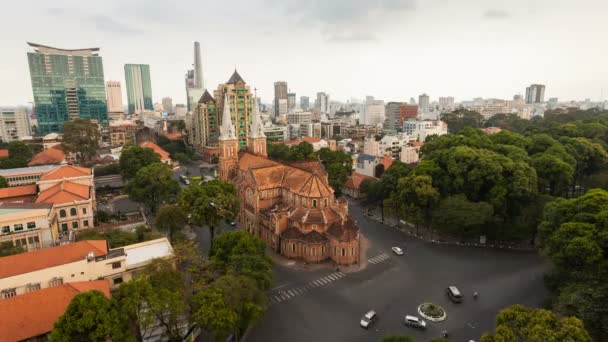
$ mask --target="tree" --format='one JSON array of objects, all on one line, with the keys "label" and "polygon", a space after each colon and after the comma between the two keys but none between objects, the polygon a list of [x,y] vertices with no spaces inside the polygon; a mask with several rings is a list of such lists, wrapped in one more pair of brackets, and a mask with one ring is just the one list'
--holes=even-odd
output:
[{"label": "tree", "polygon": [[0,188],[4,188],[8,187],[8,182],[5,177],[0,176]]},{"label": "tree", "polygon": [[496,330],[494,334],[487,333],[482,336],[481,342],[540,341],[561,341],[584,342],[591,342],[592,340],[589,334],[585,329],[581,320],[574,317],[559,317],[549,310],[528,308],[521,305],[515,305],[500,311],[496,319]]},{"label": "tree", "polygon": [[300,142],[299,144],[292,147],[291,150],[291,155],[289,156],[289,160],[292,161],[315,160],[316,160],[316,156],[312,144],[305,142]]},{"label": "tree", "polygon": [[464,109],[458,109],[452,112],[441,114],[441,120],[448,124],[448,128],[451,133],[457,133],[466,127],[478,128],[483,127],[484,117],[477,112]]},{"label": "tree", "polygon": [[342,190],[348,179],[351,173],[352,167],[346,167],[338,163],[332,163],[327,167],[328,179],[329,184],[334,190],[337,197],[342,193]]},{"label": "tree", "polygon": [[188,219],[186,214],[179,205],[173,204],[168,205],[164,205],[160,207],[156,215],[155,221],[155,225],[158,230],[162,232],[168,233],[169,239],[173,242],[178,232],[179,234],[186,225]]},{"label": "tree", "polygon": [[173,174],[166,164],[156,163],[145,167],[139,170],[136,175],[126,186],[126,191],[130,198],[143,204],[153,212],[163,203],[168,203],[176,198],[180,190],[178,182],[172,178]]},{"label": "tree", "polygon": [[14,246],[12,241],[7,241],[3,242],[0,242],[0,257],[8,256],[22,253],[26,251],[24,247],[18,246]]},{"label": "tree", "polygon": [[264,293],[258,288],[253,280],[245,276],[229,274],[219,278],[208,288],[195,295],[193,299],[194,317],[194,321],[215,333],[216,341],[224,341],[226,337],[229,333],[234,333],[238,341],[247,327],[261,316],[265,309],[265,300]]},{"label": "tree", "polygon": [[20,141],[12,141],[7,145],[9,157],[5,158],[0,161],[0,167],[3,169],[26,167],[28,163],[32,158],[33,153],[31,147]]},{"label": "tree", "polygon": [[546,191],[553,195],[558,195],[562,193],[565,188],[571,184],[573,178],[574,172],[573,166],[565,162],[555,155],[548,153],[540,153],[533,156],[532,161],[532,166],[535,168],[539,178],[539,186],[541,191]]},{"label": "tree", "polygon": [[605,304],[608,302],[608,277],[604,275],[591,281],[569,285],[561,289],[558,298],[554,305],[554,310],[563,315],[577,317],[583,320],[585,327],[596,341],[604,341],[608,340],[608,311]]},{"label": "tree", "polygon": [[96,290],[77,294],[72,300],[65,312],[56,323],[50,337],[50,342],[93,341],[104,341],[120,335],[118,316],[110,301],[104,294]]},{"label": "tree", "polygon": [[239,213],[239,199],[236,194],[236,189],[233,184],[216,180],[201,184],[193,184],[183,190],[180,194],[178,199],[178,203],[189,216],[191,223],[200,226],[206,225],[209,227],[212,243],[215,236],[215,229],[218,227],[221,220],[231,220]]},{"label": "tree", "polygon": [[97,123],[93,123],[90,119],[76,119],[74,120],[66,121],[64,124],[63,145],[67,152],[76,153],[79,157],[86,161],[89,160],[96,155],[101,137],[101,134]]},{"label": "tree", "polygon": [[416,224],[417,228],[419,224],[423,224],[427,229],[430,228],[432,217],[432,210],[439,201],[440,194],[433,186],[433,180],[430,176],[424,175],[415,175],[415,174],[400,179],[398,183],[398,191],[395,195],[394,203],[401,203],[401,211],[407,220]]},{"label": "tree", "polygon": [[290,147],[283,143],[272,143],[268,142],[267,145],[267,153],[269,158],[277,160],[288,160],[291,154]]},{"label": "tree", "polygon": [[250,234],[244,231],[231,231],[222,233],[215,238],[210,254],[210,259],[215,270],[223,274],[234,273],[247,276],[255,280],[258,287],[263,290],[267,290],[271,287],[272,275],[271,264],[270,260],[265,254],[265,245],[261,240]]},{"label": "tree", "polygon": [[383,337],[382,342],[412,342],[414,341],[411,337],[402,335],[390,334],[388,334]]},{"label": "tree", "polygon": [[493,219],[494,208],[491,204],[484,202],[471,202],[462,194],[447,197],[441,200],[438,206],[433,213],[433,226],[442,231],[458,237],[476,237],[484,233],[480,228]]},{"label": "tree", "polygon": [[123,147],[119,162],[121,173],[124,179],[129,180],[135,177],[138,171],[142,168],[156,163],[160,163],[160,156],[151,149],[142,147],[138,145],[130,144]]}]

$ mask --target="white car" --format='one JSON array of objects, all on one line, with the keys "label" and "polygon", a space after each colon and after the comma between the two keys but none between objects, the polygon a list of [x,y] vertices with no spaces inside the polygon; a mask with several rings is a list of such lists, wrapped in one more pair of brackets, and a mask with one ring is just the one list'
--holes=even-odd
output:
[{"label": "white car", "polygon": [[404,254],[404,252],[402,248],[398,247],[393,247],[391,248],[392,250],[395,254],[400,256]]},{"label": "white car", "polygon": [[415,316],[407,315],[406,314],[404,321],[404,325],[412,327],[422,329],[426,329],[426,322],[423,320]]},{"label": "white car", "polygon": [[366,329],[367,329],[375,322],[377,318],[377,314],[374,310],[370,310],[361,318],[360,322],[360,326]]}]

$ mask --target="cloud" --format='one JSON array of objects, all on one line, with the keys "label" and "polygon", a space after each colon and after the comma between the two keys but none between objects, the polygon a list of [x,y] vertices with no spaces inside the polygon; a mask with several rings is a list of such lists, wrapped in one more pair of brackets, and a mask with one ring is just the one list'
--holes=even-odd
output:
[{"label": "cloud", "polygon": [[[306,1],[300,0],[266,0],[267,4],[283,12],[283,14],[293,18],[300,23],[317,25],[328,41],[366,41],[375,40],[375,32],[402,18],[405,13],[416,9],[418,0],[310,0]],[[366,32],[360,31],[363,26]]]},{"label": "cloud", "polygon": [[56,16],[63,15],[66,11],[66,9],[62,8],[49,8],[45,11],[50,15]]},{"label": "cloud", "polygon": [[485,12],[484,12],[483,16],[488,19],[505,19],[509,17],[509,13],[503,10],[495,9],[489,9]]},{"label": "cloud", "polygon": [[91,20],[94,24],[97,30],[104,32],[126,34],[139,34],[144,32],[138,29],[133,28],[118,21],[108,16],[104,15],[95,15],[91,16]]}]

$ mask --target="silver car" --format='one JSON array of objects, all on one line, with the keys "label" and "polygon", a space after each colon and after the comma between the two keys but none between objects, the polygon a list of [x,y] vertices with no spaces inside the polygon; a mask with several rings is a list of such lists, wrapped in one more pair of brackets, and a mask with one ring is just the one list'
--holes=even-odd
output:
[{"label": "silver car", "polygon": [[426,322],[423,320],[415,316],[407,315],[406,315],[404,319],[404,325],[412,327],[422,329],[426,329]]},{"label": "silver car", "polygon": [[366,329],[368,329],[375,322],[377,318],[377,314],[374,310],[370,310],[361,318],[360,322],[360,326]]},{"label": "silver car", "polygon": [[402,248],[398,247],[397,248],[396,246],[391,248],[394,253],[399,256],[402,256],[404,253]]}]

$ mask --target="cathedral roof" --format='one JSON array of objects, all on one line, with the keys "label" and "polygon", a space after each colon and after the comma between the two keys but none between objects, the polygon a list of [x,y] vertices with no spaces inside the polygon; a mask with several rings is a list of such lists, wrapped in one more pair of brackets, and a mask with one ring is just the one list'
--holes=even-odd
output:
[{"label": "cathedral roof", "polygon": [[338,221],[331,225],[327,231],[327,234],[336,239],[340,241],[351,241],[357,238],[359,233],[359,229],[354,221],[349,215],[344,223]]},{"label": "cathedral roof", "polygon": [[323,243],[327,241],[328,239],[322,234],[315,230],[314,230],[309,233],[304,235],[303,239],[308,243]]},{"label": "cathedral roof", "polygon": [[303,238],[304,234],[298,229],[294,227],[291,227],[287,229],[281,234],[282,239],[291,240],[300,240]]},{"label": "cathedral roof", "polygon": [[198,102],[199,103],[203,104],[204,103],[215,102],[215,100],[210,93],[209,93],[206,89],[204,93],[201,97]]},{"label": "cathedral roof", "polygon": [[246,83],[238,73],[236,69],[235,70],[234,72],[228,81],[227,84],[235,84],[239,82]]}]

